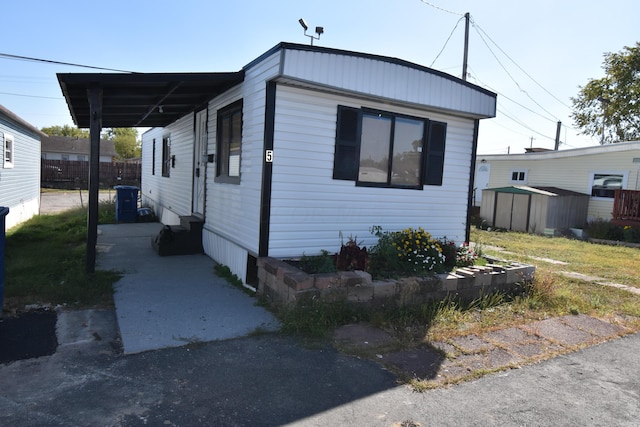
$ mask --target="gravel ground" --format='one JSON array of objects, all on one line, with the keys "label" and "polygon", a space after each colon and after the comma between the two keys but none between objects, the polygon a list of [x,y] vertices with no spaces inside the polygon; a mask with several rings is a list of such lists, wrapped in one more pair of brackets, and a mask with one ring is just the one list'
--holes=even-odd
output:
[{"label": "gravel ground", "polygon": [[[72,191],[65,191],[41,192],[40,210],[40,214],[54,214],[78,207],[87,206],[89,196],[88,191],[82,190],[76,190]],[[101,190],[99,193],[99,200],[102,201],[111,200],[115,198],[116,190]]]}]

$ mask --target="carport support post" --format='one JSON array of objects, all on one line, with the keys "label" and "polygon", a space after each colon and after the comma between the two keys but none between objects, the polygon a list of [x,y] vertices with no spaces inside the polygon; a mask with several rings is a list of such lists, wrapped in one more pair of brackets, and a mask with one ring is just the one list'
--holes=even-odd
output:
[{"label": "carport support post", "polygon": [[86,269],[87,273],[95,273],[96,254],[98,211],[99,171],[100,141],[100,135],[102,128],[102,88],[97,84],[92,84],[88,90],[90,117],[90,143],[89,166],[89,190],[88,211],[87,234],[86,261]]}]

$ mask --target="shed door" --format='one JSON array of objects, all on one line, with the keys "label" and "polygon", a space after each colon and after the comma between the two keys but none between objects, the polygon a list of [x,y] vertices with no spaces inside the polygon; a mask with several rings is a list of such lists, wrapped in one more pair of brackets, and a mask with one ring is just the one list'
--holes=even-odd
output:
[{"label": "shed door", "polygon": [[205,194],[205,183],[207,159],[207,109],[196,113],[194,148],[193,186],[192,211],[194,215],[204,216]]},{"label": "shed door", "polygon": [[528,232],[528,222],[529,202],[530,194],[513,194],[513,202],[511,222],[511,230],[515,231]]},{"label": "shed door", "polygon": [[496,202],[494,226],[498,228],[503,228],[509,230],[526,232],[528,228],[528,223],[529,201],[530,195],[526,194],[502,193],[496,193]]},{"label": "shed door", "polygon": [[496,193],[495,216],[494,225],[496,228],[511,229],[511,219],[513,203],[513,193],[501,193]]}]

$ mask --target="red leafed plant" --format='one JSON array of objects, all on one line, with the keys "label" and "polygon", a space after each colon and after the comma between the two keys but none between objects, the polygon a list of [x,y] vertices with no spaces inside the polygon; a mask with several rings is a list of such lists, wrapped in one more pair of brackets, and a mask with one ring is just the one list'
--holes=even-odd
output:
[{"label": "red leafed plant", "polygon": [[356,270],[367,271],[369,259],[366,247],[362,247],[361,248],[355,237],[350,236],[347,242],[341,244],[340,252],[335,255],[336,261],[336,269],[340,271]]}]

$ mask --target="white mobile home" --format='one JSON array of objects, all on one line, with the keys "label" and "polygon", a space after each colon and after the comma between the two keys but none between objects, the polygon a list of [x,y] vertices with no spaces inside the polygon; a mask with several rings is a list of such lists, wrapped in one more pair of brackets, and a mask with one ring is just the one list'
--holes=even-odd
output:
[{"label": "white mobile home", "polygon": [[40,140],[46,135],[4,107],[0,105],[0,140],[2,152],[2,164],[0,168],[0,206],[10,208],[5,220],[5,227],[8,229],[25,221],[38,214],[40,205]]},{"label": "white mobile home", "polygon": [[587,216],[588,221],[599,219],[610,220],[612,216],[615,189],[640,190],[640,142],[636,141],[557,151],[532,152],[521,154],[497,155],[478,155],[476,161],[476,173],[475,204],[480,207],[483,190],[510,186],[555,187],[580,193],[590,195]]},{"label": "white mobile home", "polygon": [[[421,226],[435,236],[446,237],[461,243],[468,238],[469,195],[480,119],[495,117],[496,94],[449,75],[398,59],[312,46],[281,43],[235,73],[181,76],[182,81],[167,85],[168,75],[128,75],[127,79],[165,79],[166,96],[156,95],[141,113],[140,125],[159,122],[143,135],[142,201],[153,208],[164,224],[179,224],[182,218],[201,218],[203,251],[217,261],[226,265],[246,283],[251,282],[257,257],[287,258],[339,249],[341,235],[355,236],[367,246],[377,240],[369,232],[371,226],[381,226],[385,231]],[[73,114],[85,113],[86,87],[72,85],[80,77],[59,77]],[[204,100],[189,99],[193,108],[171,116],[182,100],[171,100],[194,79],[199,79],[199,94],[210,95]],[[102,76],[104,104],[108,102],[109,82]],[[85,100],[79,99],[83,88]],[[183,97],[196,96],[185,92]]]}]

